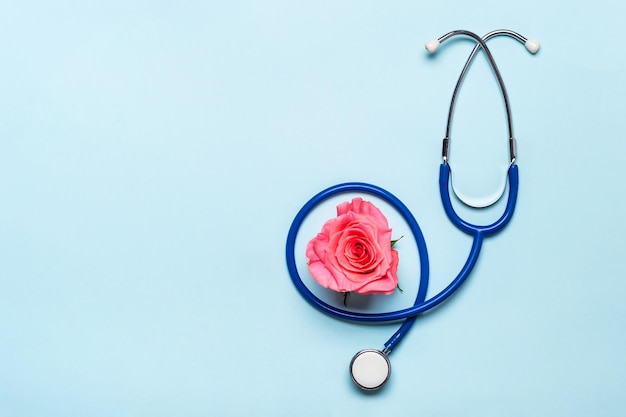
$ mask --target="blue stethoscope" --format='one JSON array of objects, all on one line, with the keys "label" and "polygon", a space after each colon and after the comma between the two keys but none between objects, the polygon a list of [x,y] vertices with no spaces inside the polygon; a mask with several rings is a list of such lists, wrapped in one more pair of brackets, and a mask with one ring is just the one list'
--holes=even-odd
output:
[{"label": "blue stethoscope", "polygon": [[[286,245],[286,256],[287,266],[293,283],[302,296],[317,309],[331,316],[349,321],[371,323],[404,320],[403,325],[385,342],[383,350],[371,349],[363,349],[353,357],[350,366],[350,374],[356,385],[365,390],[376,390],[383,386],[390,376],[391,368],[388,356],[412,327],[418,315],[435,307],[451,296],[465,281],[473,269],[479,256],[483,239],[502,230],[512,218],[515,209],[519,184],[518,166],[516,164],[516,141],[513,135],[512,120],[508,96],[500,72],[486,43],[490,39],[496,36],[508,36],[524,44],[529,52],[536,53],[539,48],[539,42],[528,39],[511,30],[496,30],[481,37],[471,32],[463,30],[458,30],[447,33],[438,39],[427,42],[425,46],[429,53],[434,53],[442,42],[456,36],[464,36],[472,38],[477,42],[466,62],[455,87],[451,100],[447,122],[446,136],[443,140],[442,161],[439,173],[439,188],[444,209],[449,219],[457,228],[473,237],[473,241],[468,258],[455,279],[443,290],[431,298],[426,299],[429,276],[429,265],[426,244],[419,225],[410,210],[394,195],[382,188],[370,184],[354,182],[339,184],[323,190],[308,201],[300,210],[295,217],[288,233]],[[298,232],[304,220],[313,209],[323,201],[338,194],[348,192],[366,193],[380,198],[395,208],[408,224],[417,245],[420,262],[420,280],[414,304],[410,308],[384,313],[363,313],[347,311],[324,302],[313,294],[302,281],[295,262],[295,245]],[[476,225],[462,219],[453,208],[449,188],[450,179],[449,150],[451,122],[458,91],[475,56],[480,48],[482,48],[497,79],[506,109],[509,137],[510,164],[508,170],[509,193],[505,210],[498,220],[488,225]],[[484,207],[493,203],[473,207]]]}]

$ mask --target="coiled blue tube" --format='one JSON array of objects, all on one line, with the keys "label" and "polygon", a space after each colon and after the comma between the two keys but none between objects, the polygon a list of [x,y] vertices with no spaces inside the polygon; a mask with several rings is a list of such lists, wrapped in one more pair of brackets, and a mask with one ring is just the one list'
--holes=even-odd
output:
[{"label": "coiled blue tube", "polygon": [[[391,351],[409,331],[418,315],[437,306],[451,296],[463,283],[471,273],[479,256],[484,236],[490,235],[502,229],[512,217],[518,192],[518,172],[516,164],[509,168],[509,195],[506,209],[500,219],[488,226],[479,226],[471,224],[461,219],[454,210],[451,203],[448,183],[450,171],[448,164],[442,164],[440,168],[440,193],[445,210],[450,220],[461,230],[473,236],[473,241],[468,258],[457,276],[449,285],[436,295],[426,301],[429,276],[429,264],[426,243],[418,223],[408,208],[396,197],[385,189],[367,183],[343,183],[325,189],[309,200],[299,211],[293,221],[288,233],[286,245],[286,260],[289,273],[293,283],[304,299],[317,309],[333,317],[350,321],[369,323],[382,322],[389,322],[406,319],[399,329],[385,344],[386,350]],[[337,194],[347,192],[361,192],[377,196],[392,205],[408,223],[416,242],[420,259],[420,281],[416,298],[413,306],[405,309],[383,313],[362,313],[349,311],[327,304],[312,293],[303,282],[299,274],[295,259],[295,245],[298,232],[304,220],[313,209],[323,201]]]}]

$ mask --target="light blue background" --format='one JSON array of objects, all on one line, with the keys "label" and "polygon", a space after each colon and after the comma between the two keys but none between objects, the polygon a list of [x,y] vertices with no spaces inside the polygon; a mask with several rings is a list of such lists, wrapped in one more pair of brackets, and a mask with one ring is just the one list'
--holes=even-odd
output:
[{"label": "light blue background", "polygon": [[[566,1],[482,2],[354,1],[3,1],[0,7],[0,416],[337,416],[412,415],[435,416],[622,416],[626,407],[626,319],[624,266],[624,98],[626,87],[622,2],[607,0],[574,4]],[[455,298],[421,319],[392,356],[393,375],[386,389],[375,395],[363,395],[352,386],[346,369],[351,356],[362,347],[380,347],[397,325],[366,327],[330,319],[307,305],[291,285],[284,262],[284,242],[291,220],[304,202],[327,185],[353,180],[371,182],[391,190],[413,210],[426,235],[432,267],[432,293],[446,285],[464,262],[471,241],[448,222],[440,205],[436,182],[447,107],[456,78],[472,45],[469,41],[453,42],[429,59],[422,42],[459,27],[481,33],[507,27],[542,41],[542,51],[534,57],[508,38],[490,42],[510,93],[520,157],[521,192],[515,219],[500,236],[488,239],[476,271]],[[496,85],[483,57],[475,63],[461,94],[453,135],[452,156],[460,190],[471,197],[497,190],[506,153],[506,125]],[[374,302],[376,308],[410,304],[418,262],[409,236],[399,244],[403,293]],[[299,246],[334,213],[331,205],[316,210]],[[388,213],[396,234],[403,234],[403,224]]]}]

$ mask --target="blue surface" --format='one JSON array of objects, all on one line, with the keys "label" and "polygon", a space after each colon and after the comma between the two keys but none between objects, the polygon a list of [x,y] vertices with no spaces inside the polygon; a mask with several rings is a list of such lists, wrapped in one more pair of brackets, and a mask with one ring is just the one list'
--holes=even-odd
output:
[{"label": "blue surface", "polygon": [[[624,168],[626,145],[622,137],[626,62],[621,31],[625,9],[621,2],[606,0],[574,5],[566,1],[511,3],[489,0],[476,4],[454,0],[444,3],[335,1],[286,2],[42,1],[4,0],[0,12],[0,416],[284,416],[409,415],[448,416],[621,416],[626,406],[626,316],[624,268]],[[450,95],[472,44],[466,40],[447,45],[432,59],[423,51],[423,42],[458,27],[482,33],[507,27],[542,42],[542,50],[534,57],[513,41],[497,38],[489,43],[510,94],[519,152],[520,194],[514,219],[501,234],[485,241],[480,262],[462,290],[437,310],[421,318],[391,357],[394,374],[382,393],[365,396],[352,386],[347,370],[351,355],[365,347],[379,348],[396,326],[363,327],[329,318],[312,309],[295,291],[285,267],[284,246],[289,224],[301,206],[318,191],[342,181],[372,182],[396,194],[415,214],[427,240],[431,262],[431,293],[445,287],[462,265],[472,242],[447,220],[438,196],[439,155]],[[465,195],[477,198],[501,187],[507,151],[505,118],[495,81],[483,58],[478,57],[461,92],[453,128],[452,154],[455,186]],[[413,301],[418,263],[410,238],[399,242],[402,293],[371,299],[370,310],[396,309]],[[313,233],[335,210],[332,204],[320,208],[301,233]],[[398,236],[407,227],[383,207]],[[475,220],[484,224],[502,212],[496,207]]]}]

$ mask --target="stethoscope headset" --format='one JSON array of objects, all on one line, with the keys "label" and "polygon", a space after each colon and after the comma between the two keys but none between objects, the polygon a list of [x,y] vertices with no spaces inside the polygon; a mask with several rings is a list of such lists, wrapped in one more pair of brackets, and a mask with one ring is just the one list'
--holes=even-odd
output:
[{"label": "stethoscope headset", "polygon": [[[394,195],[382,188],[371,184],[355,182],[343,183],[325,189],[309,200],[296,215],[288,232],[286,247],[287,266],[293,283],[302,296],[317,309],[331,316],[344,320],[367,323],[388,322],[404,320],[399,329],[385,342],[383,350],[365,349],[354,355],[350,364],[350,372],[352,379],[359,388],[370,391],[380,389],[389,379],[391,368],[388,356],[412,327],[418,315],[435,307],[447,299],[464,283],[476,264],[484,238],[502,230],[512,218],[515,209],[519,185],[516,140],[513,134],[512,121],[508,95],[499,70],[486,42],[495,36],[508,36],[522,43],[530,53],[535,54],[540,46],[537,41],[528,39],[510,30],[495,30],[481,37],[472,32],[464,30],[455,30],[425,44],[426,50],[432,54],[448,39],[458,36],[470,37],[477,42],[466,62],[457,82],[451,99],[447,121],[446,134],[443,140],[442,161],[439,172],[439,189],[444,209],[449,219],[457,228],[474,238],[468,258],[459,273],[450,284],[433,297],[426,299],[429,279],[429,265],[425,239],[417,222],[410,210]],[[326,303],[313,294],[302,281],[297,268],[295,258],[295,247],[297,234],[304,220],[317,205],[335,195],[348,192],[366,193],[377,197],[394,207],[407,223],[415,239],[420,260],[420,280],[414,304],[410,308],[384,313],[365,313],[348,311]],[[489,225],[475,225],[461,218],[453,207],[450,195],[450,135],[453,112],[460,87],[479,49],[483,50],[497,79],[506,110],[509,140],[508,199],[503,213],[499,219]],[[462,200],[466,204],[475,207],[485,207],[494,203],[474,205]]]}]

